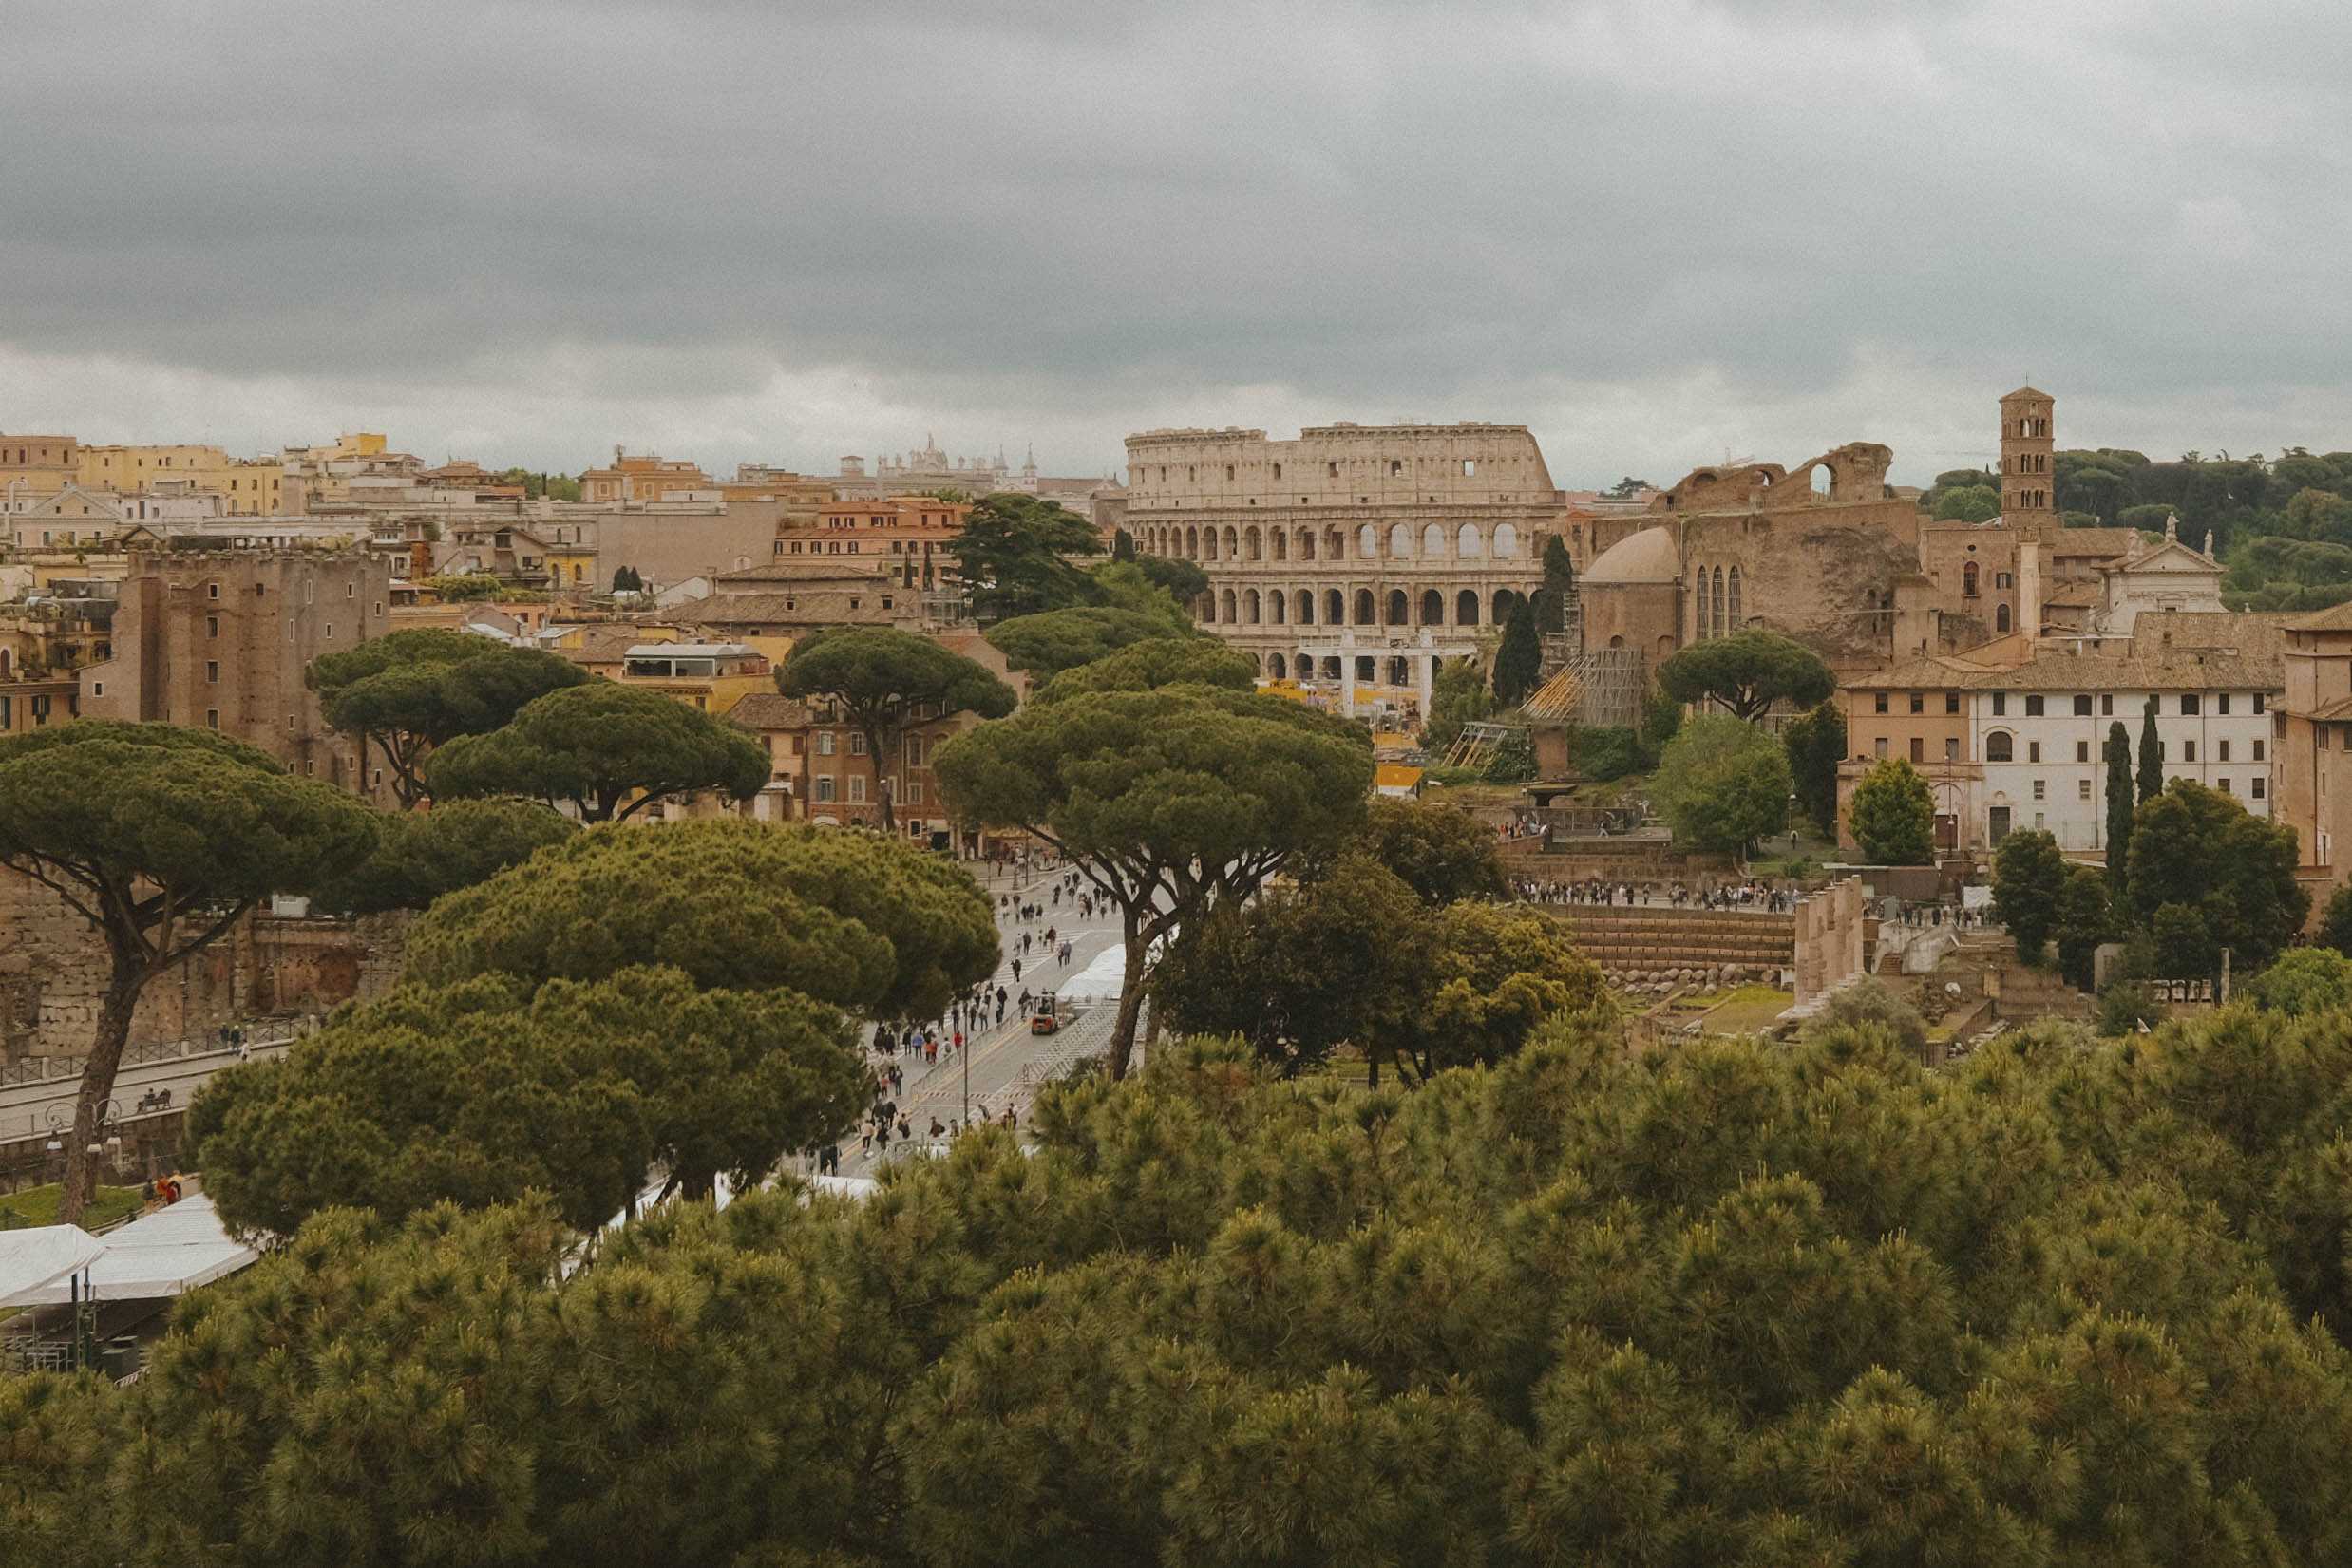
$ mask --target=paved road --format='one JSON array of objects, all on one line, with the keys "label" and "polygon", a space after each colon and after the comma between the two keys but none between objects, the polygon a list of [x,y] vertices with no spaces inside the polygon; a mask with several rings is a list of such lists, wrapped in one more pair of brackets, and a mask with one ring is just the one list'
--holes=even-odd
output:
[{"label": "paved road", "polygon": [[[896,1100],[920,1146],[934,1117],[945,1124],[965,1120],[967,1067],[972,1114],[996,1116],[1010,1100],[1023,1116],[1037,1087],[1083,1056],[1107,1048],[1113,1016],[1121,954],[1121,928],[1114,910],[1082,920],[1066,891],[1059,905],[1050,902],[1051,877],[1033,878],[1017,891],[1008,878],[986,882],[992,897],[1005,894],[1047,906],[1040,917],[1022,923],[1006,911],[997,917],[1005,954],[989,987],[1002,986],[1016,1000],[1021,991],[1102,992],[1098,997],[1073,999],[1074,1014],[1056,1035],[1033,1035],[1017,1005],[1008,1004],[1005,1024],[988,1029],[967,1045],[968,1063],[956,1061],[944,1048],[937,1066],[926,1066],[920,1054],[868,1058],[880,1066],[898,1063],[905,1076]],[[881,1151],[861,1149],[854,1135],[843,1143],[843,1175],[870,1175],[882,1161]],[[1043,954],[1042,935],[1049,926],[1072,944],[1072,957],[1066,966]],[[1011,972],[1022,933],[1031,934],[1034,943],[1017,980]],[[903,1158],[904,1146],[894,1140],[888,1158]]]},{"label": "paved road", "polygon": [[[239,1060],[235,1050],[220,1049],[209,1039],[193,1043],[192,1053],[128,1065],[119,1070],[113,1096],[124,1123],[140,1120],[139,1102],[153,1090],[169,1090],[170,1105],[147,1115],[184,1111],[197,1089],[216,1072]],[[45,1135],[53,1128],[69,1125],[79,1084],[78,1065],[74,1073],[0,1087],[0,1144]],[[283,1053],[288,1039],[273,1025],[246,1025],[252,1057],[260,1059]],[[272,1038],[259,1038],[267,1030]]]}]

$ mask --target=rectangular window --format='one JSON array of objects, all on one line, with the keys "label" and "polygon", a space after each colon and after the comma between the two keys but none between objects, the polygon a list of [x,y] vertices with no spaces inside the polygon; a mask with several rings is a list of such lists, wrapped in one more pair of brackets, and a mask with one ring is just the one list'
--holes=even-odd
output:
[{"label": "rectangular window", "polygon": [[865,736],[862,733],[854,733],[849,736],[849,755],[862,756],[866,753]]},{"label": "rectangular window", "polygon": [[907,803],[920,805],[924,800],[924,784],[918,780],[910,780],[907,784]]},{"label": "rectangular window", "polygon": [[2032,784],[2032,798],[2037,801],[2046,800],[2046,781],[2039,779],[2035,779]]},{"label": "rectangular window", "polygon": [[2252,799],[2261,800],[2266,797],[2266,781],[2257,775],[2250,783],[2250,795]]},{"label": "rectangular window", "polygon": [[1913,692],[1908,694],[1908,711],[1913,714],[1920,714],[1925,712],[1925,696],[1923,692]]},{"label": "rectangular window", "polygon": [[836,798],[836,780],[830,776],[821,776],[815,780],[815,799],[821,803],[833,803]]},{"label": "rectangular window", "polygon": [[2216,704],[2216,715],[2227,716],[2231,712],[2229,692],[2217,693]]},{"label": "rectangular window", "polygon": [[2266,694],[2258,691],[2252,694],[2252,711],[2256,714],[2263,714],[2266,709]]},{"label": "rectangular window", "polygon": [[2102,693],[2100,697],[2100,716],[2113,716],[2115,709],[2114,704],[2115,700],[2113,693]]},{"label": "rectangular window", "polygon": [[2039,694],[2029,694],[2025,700],[2025,716],[2038,717],[2045,715],[2045,698]]},{"label": "rectangular window", "polygon": [[1915,736],[1909,740],[1909,759],[1914,765],[1925,761],[1924,745],[1924,738]]},{"label": "rectangular window", "polygon": [[1890,711],[1889,703],[1889,693],[1881,691],[1874,694],[1874,713],[1879,714],[1886,714]]},{"label": "rectangular window", "polygon": [[2252,742],[2252,760],[2256,762],[2266,761],[2267,745],[2265,740],[2257,739]]},{"label": "rectangular window", "polygon": [[863,775],[851,775],[848,779],[848,799],[851,803],[863,803],[867,798],[867,781]]},{"label": "rectangular window", "polygon": [[217,639],[219,634],[219,616],[216,614],[206,615],[206,629],[208,637]]},{"label": "rectangular window", "polygon": [[1944,694],[1944,713],[1949,714],[1958,714],[1961,710],[1960,694],[1956,691],[1947,691]]},{"label": "rectangular window", "polygon": [[2200,696],[2196,693],[2183,693],[2179,699],[2179,711],[2182,716],[2198,716],[2200,712]]},{"label": "rectangular window", "polygon": [[2086,741],[2077,741],[2076,746],[2076,759],[2078,764],[2088,763],[2090,759],[2090,743]]},{"label": "rectangular window", "polygon": [[207,728],[217,731],[219,727],[219,716],[218,708],[208,708],[205,714],[205,721]]},{"label": "rectangular window", "polygon": [[1887,738],[1884,736],[1876,737],[1874,745],[1874,756],[1882,761],[1889,756],[1889,743]]},{"label": "rectangular window", "polygon": [[207,598],[218,600],[220,596],[220,585],[217,582],[207,583]]},{"label": "rectangular window", "polygon": [[1996,588],[2005,590],[2013,586],[2012,574],[2004,572],[1995,573],[1995,582]]},{"label": "rectangular window", "polygon": [[2188,763],[2192,763],[2196,761],[2196,742],[2192,739],[2183,741],[2183,762]]},{"label": "rectangular window", "polygon": [[805,737],[799,734],[795,734],[790,737],[790,754],[797,757],[805,755]]},{"label": "rectangular window", "polygon": [[1948,762],[1958,762],[1960,755],[1960,741],[1955,737],[1947,737],[1944,742],[1944,760]]},{"label": "rectangular window", "polygon": [[2232,781],[2227,776],[2217,779],[2217,787],[2223,794],[2233,794]]},{"label": "rectangular window", "polygon": [[2073,700],[2073,711],[2076,716],[2090,716],[2093,712],[2091,696],[2087,694],[2077,694]]},{"label": "rectangular window", "polygon": [[836,737],[830,730],[818,733],[818,756],[832,756],[836,754]]},{"label": "rectangular window", "polygon": [[2218,742],[2217,760],[2222,763],[2227,763],[2230,761],[2230,744],[2229,740],[2224,739]]},{"label": "rectangular window", "polygon": [[219,677],[219,665],[218,661],[205,661],[205,678],[208,684],[218,684]]},{"label": "rectangular window", "polygon": [[2041,760],[2041,743],[2035,741],[2028,744],[2028,762],[2039,764]]},{"label": "rectangular window", "polygon": [[2092,800],[2092,784],[2089,779],[2078,780],[2078,800],[2086,802]]},{"label": "rectangular window", "polygon": [[2005,692],[1995,691],[1992,695],[1992,712],[1995,717],[2005,716]]}]

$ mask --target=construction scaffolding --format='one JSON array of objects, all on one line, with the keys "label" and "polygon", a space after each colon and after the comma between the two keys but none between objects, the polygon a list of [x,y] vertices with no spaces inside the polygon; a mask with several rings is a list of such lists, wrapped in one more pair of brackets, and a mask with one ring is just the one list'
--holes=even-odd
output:
[{"label": "construction scaffolding", "polygon": [[1640,725],[1641,708],[1648,691],[1647,657],[1641,651],[1629,649],[1583,650],[1569,654],[1524,707],[1529,718],[1539,723],[1571,723],[1584,727],[1634,727]]},{"label": "construction scaffolding", "polygon": [[1441,765],[1451,768],[1484,769],[1493,759],[1497,749],[1505,741],[1527,735],[1527,726],[1520,724],[1481,721],[1467,723],[1441,759]]}]

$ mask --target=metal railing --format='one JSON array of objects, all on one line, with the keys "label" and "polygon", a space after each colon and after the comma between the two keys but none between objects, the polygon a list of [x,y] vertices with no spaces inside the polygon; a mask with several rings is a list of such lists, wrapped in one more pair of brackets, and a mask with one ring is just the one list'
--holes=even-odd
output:
[{"label": "metal railing", "polygon": [[[126,1047],[120,1065],[121,1068],[212,1054],[233,1054],[237,1048],[220,1042],[217,1033],[167,1042],[151,1042]],[[79,1077],[87,1062],[87,1055],[29,1057],[0,1067],[0,1087]],[[239,1026],[244,1031],[244,1047],[248,1049],[289,1044],[308,1028],[303,1019],[282,1019]]]}]

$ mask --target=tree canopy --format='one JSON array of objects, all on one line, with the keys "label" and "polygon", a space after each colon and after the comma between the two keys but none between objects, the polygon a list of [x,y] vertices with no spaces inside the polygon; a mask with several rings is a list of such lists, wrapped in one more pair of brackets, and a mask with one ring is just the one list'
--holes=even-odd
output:
[{"label": "tree canopy", "polygon": [[2236,1007],[2148,1041],[2096,1042],[2063,1025],[2016,1029],[1944,1069],[1925,1069],[1890,1026],[1837,1020],[1791,1042],[1708,1039],[1639,1054],[1584,1017],[1556,1018],[1494,1069],[1441,1073],[1415,1094],[1273,1078],[1230,1044],[1169,1041],[1128,1082],[1088,1077],[1042,1091],[1027,1152],[996,1131],[894,1170],[864,1204],[779,1192],[655,1214],[566,1267],[575,1238],[542,1202],[386,1218],[328,1211],[256,1267],[186,1298],[135,1385],[41,1374],[0,1380],[0,1427],[17,1435],[0,1528],[59,1566],[285,1561],[868,1568],[901,1562],[1066,1567],[1128,1562],[2089,1564],[2176,1568],[2342,1561],[2352,1549],[2352,1366],[2345,1239],[2352,1214],[2352,1034],[2342,1012],[2299,1018]]},{"label": "tree canopy", "polygon": [[1001,620],[986,632],[985,638],[1004,654],[1010,667],[1041,680],[1101,659],[1132,644],[1169,637],[1171,630],[1165,618],[1144,611],[1113,606],[1089,606],[1055,610]]},{"label": "tree canopy", "polygon": [[[775,678],[779,690],[787,697],[830,699],[864,738],[878,772],[899,754],[904,732],[911,724],[967,712],[993,720],[1012,712],[1017,701],[1014,690],[982,665],[930,639],[892,628],[862,627],[823,630],[798,644]],[[884,831],[895,827],[894,795],[886,772],[879,792]]]},{"label": "tree canopy", "polygon": [[541,803],[507,798],[452,800],[427,811],[388,814],[379,822],[378,841],[365,861],[321,886],[312,895],[313,907],[328,914],[367,915],[400,909],[423,909],[446,893],[480,882],[578,831],[577,824]]},{"label": "tree canopy", "polygon": [[510,724],[490,733],[462,736],[434,750],[425,765],[426,787],[436,799],[507,794],[571,805],[585,822],[625,819],[653,805],[711,791],[740,801],[757,794],[771,776],[771,762],[763,744],[740,727],[656,690],[599,680],[541,695],[522,708]]},{"label": "tree canopy", "polygon": [[2061,898],[2066,889],[2068,868],[2054,836],[2042,830],[2018,830],[2006,836],[1996,850],[1992,885],[1995,915],[2012,936],[2019,955],[2029,962],[2038,960],[2059,917]]},{"label": "tree canopy", "polygon": [[1085,570],[1075,562],[1103,553],[1103,542],[1092,522],[1053,501],[1016,493],[1001,492],[986,496],[969,509],[960,533],[949,547],[973,609],[983,621],[1006,619],[1088,602],[1091,595]]},{"label": "tree canopy", "polygon": [[343,874],[368,855],[376,839],[375,814],[354,797],[318,781],[290,776],[262,753],[212,732],[161,725],[83,720],[0,740],[0,862],[53,891],[107,946],[108,974],[78,1094],[62,1214],[70,1223],[90,1196],[92,1174],[87,1153],[114,1082],[140,993],[151,980],[216,940],[273,893],[305,894]]},{"label": "tree canopy", "polygon": [[1758,627],[1688,646],[1670,656],[1657,670],[1660,688],[1678,703],[1694,704],[1714,700],[1728,708],[1739,720],[1755,720],[1777,702],[1807,709],[1830,698],[1836,687],[1832,673],[1817,654],[1789,637]]},{"label": "tree canopy", "polygon": [[994,970],[999,950],[989,900],[960,867],[901,841],[800,824],[754,823],[730,816],[648,826],[611,824],[578,833],[520,866],[440,898],[413,928],[407,947],[407,979],[447,986],[483,974],[504,974],[534,984],[555,979],[597,980],[625,966],[651,965],[676,968],[705,989],[785,989],[874,1018],[929,1017]]},{"label": "tree canopy", "polygon": [[1893,866],[1928,864],[1933,859],[1934,803],[1925,781],[1907,760],[1897,758],[1876,764],[1855,787],[1849,810],[1849,828],[1867,862]]},{"label": "tree canopy", "polygon": [[1187,686],[1147,691],[1099,691],[1030,707],[1009,719],[976,729],[942,746],[933,764],[954,811],[964,821],[1028,831],[1061,852],[1121,911],[1126,965],[1120,1011],[1110,1049],[1114,1074],[1125,1071],[1152,945],[1223,900],[1246,897],[1292,856],[1324,848],[1361,822],[1373,774],[1368,738],[1354,724],[1277,697]]},{"label": "tree canopy", "polygon": [[1512,604],[1493,669],[1493,687],[1498,706],[1505,708],[1515,708],[1534,692],[1542,680],[1542,651],[1534,607],[1530,601],[1523,599]]},{"label": "tree canopy", "polygon": [[1781,827],[1787,817],[1792,783],[1784,749],[1761,730],[1736,718],[1707,714],[1685,724],[1665,748],[1650,792],[1679,842],[1703,849],[1736,853]]},{"label": "tree canopy", "polygon": [[1034,694],[1034,701],[1049,703],[1086,693],[1108,690],[1148,690],[1168,686],[1203,685],[1240,691],[1254,690],[1257,668],[1250,657],[1209,636],[1155,637],[1129,644],[1096,660],[1062,671]]},{"label": "tree canopy", "polygon": [[1793,789],[1801,810],[1823,835],[1834,835],[1837,825],[1838,767],[1846,756],[1848,727],[1842,708],[1832,697],[1785,725],[1781,736],[1788,755]]},{"label": "tree canopy", "polygon": [[314,659],[305,672],[306,683],[318,692],[326,721],[338,732],[371,739],[389,770],[396,794],[404,806],[413,806],[425,793],[422,765],[431,749],[462,735],[487,733],[510,723],[524,706],[547,692],[587,683],[591,676],[576,663],[545,651],[509,646],[479,634],[435,628],[398,632]]},{"label": "tree canopy", "polygon": [[2291,941],[2308,914],[2309,895],[2294,878],[2299,857],[2293,828],[2250,815],[2234,797],[2185,780],[2175,780],[2135,810],[2128,859],[2127,897],[2136,918],[2153,927],[2160,911],[2170,906],[2195,922],[2212,946],[2230,948],[2236,965],[2248,968],[2264,964]]},{"label": "tree canopy", "polygon": [[1440,905],[1467,899],[1502,899],[1511,896],[1493,831],[1465,810],[1441,801],[1380,797],[1371,801],[1363,826],[1347,842],[1396,876],[1426,904]]},{"label": "tree canopy", "polygon": [[622,968],[599,982],[553,981],[537,989],[508,976],[485,976],[446,988],[410,986],[345,1012],[279,1059],[229,1067],[203,1086],[191,1108],[188,1133],[224,1221],[239,1232],[288,1235],[313,1213],[340,1205],[370,1207],[395,1220],[442,1201],[475,1209],[545,1191],[570,1227],[588,1232],[633,1202],[657,1170],[671,1172],[687,1192],[707,1192],[720,1173],[743,1186],[756,1184],[787,1152],[841,1136],[863,1107],[869,1091],[855,1029],[843,1012],[789,991],[707,991],[675,969]]}]

